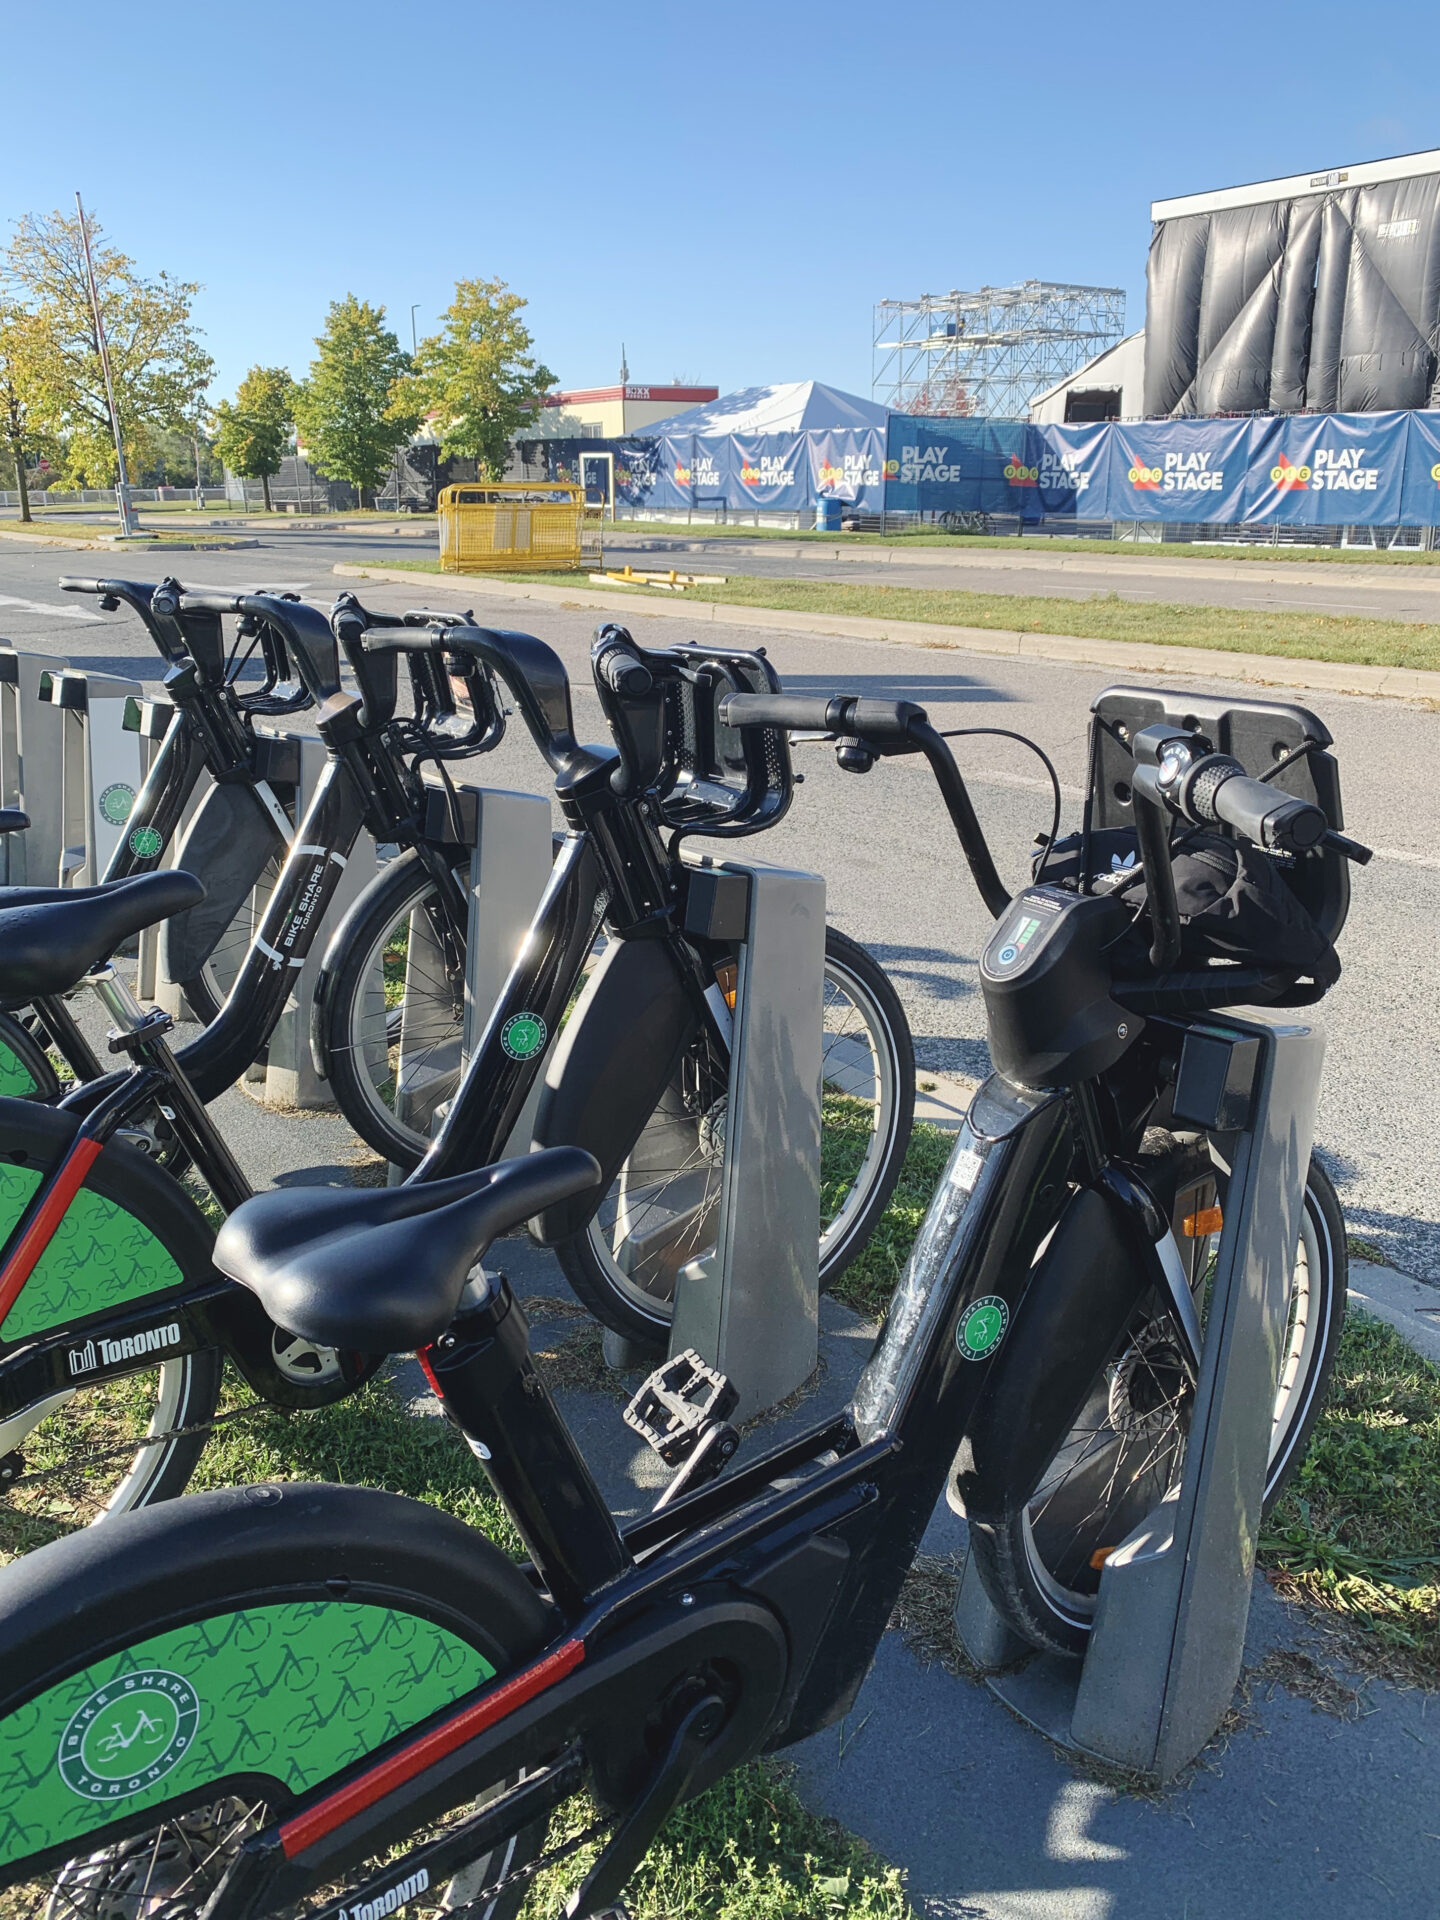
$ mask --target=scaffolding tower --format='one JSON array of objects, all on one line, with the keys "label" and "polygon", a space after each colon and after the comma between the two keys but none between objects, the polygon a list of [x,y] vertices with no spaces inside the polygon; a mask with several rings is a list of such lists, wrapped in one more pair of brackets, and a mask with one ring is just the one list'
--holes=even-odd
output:
[{"label": "scaffolding tower", "polygon": [[1017,286],[881,301],[875,306],[872,351],[873,399],[897,411],[930,416],[955,415],[1024,419],[1032,399],[1124,337],[1125,293],[1120,289],[1029,280]]}]

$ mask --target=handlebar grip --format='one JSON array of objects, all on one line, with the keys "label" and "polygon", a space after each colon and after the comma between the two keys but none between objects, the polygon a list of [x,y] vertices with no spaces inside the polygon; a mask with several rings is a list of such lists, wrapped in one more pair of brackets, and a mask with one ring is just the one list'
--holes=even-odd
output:
[{"label": "handlebar grip", "polygon": [[1328,831],[1329,822],[1321,807],[1277,790],[1274,786],[1245,775],[1239,763],[1228,756],[1211,755],[1196,763],[1186,782],[1184,797],[1185,812],[1199,823],[1223,823],[1261,848],[1303,852],[1318,844]]},{"label": "handlebar grip", "polygon": [[594,673],[608,689],[619,697],[638,700],[646,698],[654,688],[654,676],[645,664],[621,646],[614,646],[602,652],[594,661]]},{"label": "handlebar grip", "polygon": [[107,591],[110,583],[96,579],[73,576],[61,576],[58,583],[60,590],[75,593],[83,593],[99,595]]},{"label": "handlebar grip", "polygon": [[853,703],[853,697],[781,693],[730,693],[720,700],[718,711],[721,722],[731,727],[770,726],[806,731],[832,732],[843,726],[847,710]]}]

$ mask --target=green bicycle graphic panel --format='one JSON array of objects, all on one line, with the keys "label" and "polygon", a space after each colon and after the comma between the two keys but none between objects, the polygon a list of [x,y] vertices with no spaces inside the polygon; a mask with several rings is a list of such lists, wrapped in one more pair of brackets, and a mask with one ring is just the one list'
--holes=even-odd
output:
[{"label": "green bicycle graphic panel", "polygon": [[0,1866],[92,1832],[107,1821],[240,1774],[269,1776],[293,1793],[304,1792],[493,1676],[494,1668],[482,1655],[442,1627],[393,1609],[342,1602],[290,1602],[228,1614],[153,1636],[51,1688],[0,1723]]},{"label": "green bicycle graphic panel", "polygon": [[[10,1342],[60,1328],[80,1318],[180,1284],[184,1277],[177,1262],[152,1232],[115,1202],[82,1187],[0,1328],[0,1337]],[[9,1237],[43,1177],[34,1169],[0,1164],[0,1236]]]},{"label": "green bicycle graphic panel", "polygon": [[36,1090],[37,1083],[29,1068],[4,1042],[0,1040],[0,1097],[26,1098]]}]

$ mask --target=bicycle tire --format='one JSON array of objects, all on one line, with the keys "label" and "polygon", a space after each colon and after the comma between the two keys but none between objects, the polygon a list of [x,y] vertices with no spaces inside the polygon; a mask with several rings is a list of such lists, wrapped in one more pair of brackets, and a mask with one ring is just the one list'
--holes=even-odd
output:
[{"label": "bicycle tire", "polygon": [[[1097,1477],[1108,1441],[1096,1438],[1102,1430],[1081,1426],[1086,1417],[1108,1419],[1115,1440],[1115,1395],[1127,1361],[1140,1352],[1144,1364],[1132,1366],[1130,1378],[1158,1377],[1152,1354],[1129,1326],[1097,1380],[1112,1374],[1103,1416],[1086,1406],[1054,1457],[1058,1462],[1070,1449],[1074,1464],[1052,1479],[1043,1479],[1034,1496],[970,1526],[971,1552],[988,1598],[1011,1629],[1034,1646],[1068,1655],[1084,1654],[1092,1627],[1100,1574],[1090,1554],[1104,1554],[1129,1527],[1113,1520],[1114,1509],[1127,1498],[1128,1486],[1112,1471],[1105,1490],[1110,1508],[1093,1507],[1083,1515],[1082,1528],[1064,1534],[1064,1562],[1095,1574],[1056,1574],[1057,1553],[1039,1543],[1035,1519],[1042,1518],[1056,1540],[1061,1536],[1057,1503],[1070,1474],[1085,1498],[1081,1467]],[[1281,1366],[1263,1503],[1267,1514],[1301,1460],[1323,1405],[1344,1322],[1347,1269],[1344,1221],[1331,1181],[1317,1160],[1309,1168]],[[1166,1205],[1192,1175],[1202,1179],[1214,1173],[1202,1141],[1198,1148],[1181,1145],[1177,1180],[1153,1182]],[[1172,1485],[1182,1463],[1187,1419],[1169,1472]],[[1157,1440],[1147,1435],[1143,1442],[1153,1455]],[[1124,1434],[1115,1457],[1123,1458]],[[1160,1313],[1150,1327],[1169,1319]]]},{"label": "bicycle tire", "polygon": [[[0,1741],[10,1753],[48,1748],[48,1766],[34,1770],[30,1829],[13,1817],[0,1825],[0,1884],[10,1881],[5,1913],[21,1920],[73,1904],[56,1893],[86,1889],[88,1915],[124,1910],[136,1876],[219,1853],[226,1865],[262,1821],[403,1731],[533,1657],[554,1632],[555,1616],[519,1570],[476,1530],[415,1500],[350,1486],[288,1484],[210,1492],[66,1541],[10,1573],[0,1642]],[[548,1822],[542,1816],[492,1852],[489,1880],[465,1869],[472,1915],[511,1920],[530,1888],[523,1880],[486,1904],[484,1887],[539,1854]],[[146,1770],[128,1775],[134,1761],[105,1747],[106,1684],[119,1672],[129,1683],[113,1711],[132,1717],[137,1698],[159,1724]],[[197,1918],[216,1883],[213,1875],[165,1887],[165,1900],[138,1908]],[[47,1780],[79,1706],[86,1715],[84,1741],[67,1745],[70,1793],[57,1802]],[[229,1830],[215,1847],[186,1848],[184,1837],[221,1807]],[[181,1748],[162,1737],[192,1707],[205,1737]],[[108,1777],[105,1801],[87,1801],[76,1771]],[[366,1872],[354,1867],[341,1878],[356,1885]]]},{"label": "bicycle tire", "polygon": [[[822,1067],[822,1210],[835,1192],[855,1136],[870,1129],[856,1177],[839,1209],[832,1212],[820,1246],[820,1287],[828,1290],[867,1244],[899,1180],[913,1125],[915,1082],[913,1044],[904,1012],[888,976],[863,946],[833,927],[826,929],[826,1065]],[[627,1177],[623,1170],[586,1230],[555,1246],[561,1267],[577,1297],[600,1322],[627,1338],[652,1345],[666,1340],[673,1313],[673,1280],[676,1267],[703,1250],[700,1242],[670,1240],[663,1249],[664,1270],[649,1287],[626,1275],[619,1262],[624,1250],[613,1238],[620,1204],[612,1199]],[[873,1054],[871,1066],[851,1057],[836,1065],[836,1041],[850,1042],[854,1033],[832,1031],[841,994],[861,1008]],[[713,1177],[703,1169],[704,1195],[689,1202],[694,1218],[705,1219],[718,1191],[719,1154],[723,1149],[723,1123],[711,1124]],[[670,1088],[646,1128],[666,1125],[662,1110],[675,1094]],[[697,1167],[682,1162],[675,1175],[694,1182]],[[708,1112],[694,1129],[702,1153]],[[874,1122],[867,1123],[861,1110],[867,1103],[874,1108]],[[665,1203],[658,1197],[644,1204],[657,1208]]]},{"label": "bicycle tire", "polygon": [[[438,890],[414,848],[391,860],[359,896],[335,934],[317,992],[314,1017],[321,1055],[319,1062],[344,1117],[365,1142],[383,1158],[409,1170],[428,1148],[434,1111],[458,1085],[464,1012],[463,981],[453,981],[412,954],[409,942],[415,914],[434,901]],[[394,1075],[401,1019],[414,1022],[414,1031],[434,1029],[433,1049],[416,1046],[408,1055],[409,1089],[396,1089]],[[404,978],[394,981],[391,946],[404,923]],[[415,1124],[395,1109],[409,1092]],[[455,856],[468,865],[468,849]],[[402,998],[390,999],[398,984]],[[385,1004],[377,1004],[377,986]]]},{"label": "bicycle tire", "polygon": [[[154,1436],[207,1423],[218,1406],[223,1365],[217,1351],[205,1349],[188,1355],[157,1359],[152,1368],[87,1387],[78,1374],[74,1396],[44,1412],[48,1402],[12,1414],[0,1482],[0,1560],[19,1554],[91,1522],[172,1499],[184,1491],[206,1442],[203,1431],[155,1444]],[[175,1272],[172,1285],[133,1296],[136,1300],[154,1298],[158,1321],[178,1288],[209,1275],[213,1235],[192,1200],[148,1156],[122,1141],[111,1140],[88,1174],[83,1191],[93,1205],[67,1250],[62,1229],[52,1244],[57,1260],[76,1259],[67,1294],[77,1349],[86,1342],[86,1311],[73,1305],[76,1287],[101,1287],[89,1316],[105,1309],[105,1272],[96,1255],[113,1236],[119,1256],[141,1265],[164,1256]],[[0,1177],[10,1215],[68,1147],[79,1124],[75,1116],[34,1102],[0,1100]],[[29,1298],[23,1291],[5,1321],[7,1343],[23,1342],[51,1329],[17,1318]],[[29,1285],[46,1282],[42,1264]]]},{"label": "bicycle tire", "polygon": [[0,1013],[0,1096],[35,1101],[49,1101],[59,1093],[59,1078],[45,1048],[17,1017],[8,1013]]}]

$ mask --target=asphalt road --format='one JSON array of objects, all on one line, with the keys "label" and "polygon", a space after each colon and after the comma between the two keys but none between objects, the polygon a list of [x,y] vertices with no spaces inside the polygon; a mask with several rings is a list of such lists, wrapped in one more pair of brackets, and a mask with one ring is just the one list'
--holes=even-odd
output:
[{"label": "asphalt road", "polygon": [[[725,538],[706,538],[703,529],[676,528],[674,536],[629,531],[623,522],[604,536],[607,565],[674,566],[697,572],[1075,600],[1113,596],[1132,602],[1158,601],[1249,610],[1312,612],[1419,623],[1440,623],[1440,567],[1411,567],[1138,556],[1122,559],[1100,542],[1094,554],[994,548],[901,549],[893,563],[887,549],[855,544],[837,561],[824,545],[803,546]],[[435,551],[434,531],[374,532],[355,527],[352,532],[264,529],[265,550],[312,556],[316,565],[330,550],[373,561]],[[51,527],[113,524],[113,515],[78,514],[48,518]],[[174,516],[151,515],[149,525],[168,528],[176,523]]]},{"label": "asphalt road", "polygon": [[[1398,702],[1315,694],[1306,700],[1336,735],[1350,831],[1379,849],[1374,863],[1355,875],[1353,911],[1340,947],[1346,972],[1321,1009],[1330,1038],[1317,1139],[1338,1181],[1352,1231],[1379,1243],[1398,1267],[1440,1281],[1440,1058],[1435,1047],[1440,990],[1435,944],[1440,875],[1440,715]],[[974,1074],[986,1069],[983,1010],[974,970],[989,925],[962,864],[939,799],[919,762],[884,763],[864,778],[841,773],[823,747],[796,750],[805,778],[789,816],[753,853],[824,873],[832,919],[870,946],[897,982],[924,1065]],[[1054,757],[1064,783],[1067,821],[1078,814],[1088,704],[1115,672],[862,641],[774,634],[769,651],[787,687],[896,694],[923,702],[941,726],[1004,726],[1032,735]],[[59,573],[119,569],[109,555],[25,550],[0,544],[0,637],[85,667],[156,681],[157,660],[139,623],[124,612],[109,616],[55,589]],[[1034,832],[1048,825],[1048,789],[1039,766],[1011,742],[982,739],[961,743],[962,761],[1007,880],[1019,881]],[[277,533],[259,551],[170,554],[164,562],[192,585],[286,585],[328,599],[338,584],[329,570],[335,558],[382,558],[359,551],[372,537],[296,533]],[[594,614],[486,599],[489,621],[536,631],[559,651],[573,674],[580,737],[599,737],[601,725],[585,662]],[[473,775],[489,784],[545,792],[546,772],[517,722],[504,743]],[[467,605],[464,590],[435,580],[420,588],[375,584],[362,590],[379,607]],[[673,646],[692,633],[686,622],[652,620],[638,609],[631,621],[641,644]],[[1187,682],[1225,692],[1223,681]]]}]

